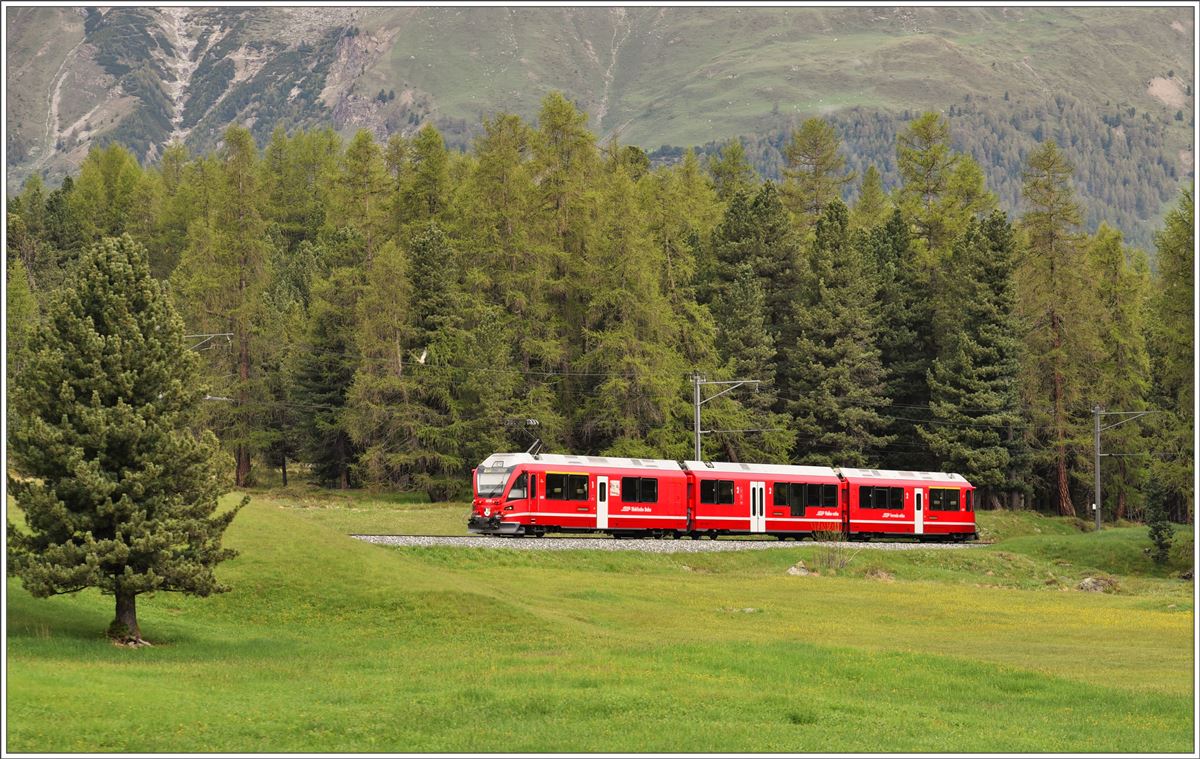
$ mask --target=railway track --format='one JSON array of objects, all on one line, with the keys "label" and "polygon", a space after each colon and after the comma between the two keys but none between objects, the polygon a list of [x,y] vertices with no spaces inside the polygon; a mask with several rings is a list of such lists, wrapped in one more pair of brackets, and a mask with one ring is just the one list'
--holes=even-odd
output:
[{"label": "railway track", "polygon": [[651,553],[692,553],[774,549],[841,545],[848,548],[870,550],[961,550],[980,545],[976,543],[861,542],[787,542],[771,539],[725,540],[690,540],[616,539],[608,537],[548,537],[539,539],[479,536],[377,535],[355,534],[350,537],[374,544],[403,547],[444,547],[531,550],[580,550],[639,551]]}]

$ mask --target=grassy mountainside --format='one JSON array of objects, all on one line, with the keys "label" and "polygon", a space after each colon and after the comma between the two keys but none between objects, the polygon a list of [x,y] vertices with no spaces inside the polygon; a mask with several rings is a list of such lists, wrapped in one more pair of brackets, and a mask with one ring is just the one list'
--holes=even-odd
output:
[{"label": "grassy mountainside", "polygon": [[[1130,578],[1118,593],[1053,592],[1010,581],[1028,570],[1022,556],[996,548],[887,557],[894,581],[850,573],[816,577],[788,577],[784,569],[815,550],[801,546],[743,554],[677,555],[392,549],[368,545],[301,518],[281,501],[261,496],[232,524],[227,542],[243,553],[219,572],[234,592],[204,600],[165,594],[140,603],[143,630],[160,645],[131,652],[103,641],[112,601],[90,592],[38,602],[13,585],[8,596],[8,751],[1064,751],[1189,751],[1192,747],[1191,584],[1168,578]],[[947,581],[938,573],[977,577],[975,583]],[[885,556],[857,556],[863,570]]]},{"label": "grassy mountainside", "polygon": [[[1103,171],[1079,159],[1084,196],[1093,201],[1092,217],[1106,206],[1120,209],[1122,228],[1144,246],[1162,202],[1192,171],[1191,127],[1194,30],[1187,8],[508,8],[386,8],[8,9],[8,190],[34,170],[56,179],[79,164],[90,145],[118,139],[151,161],[169,139],[183,140],[195,151],[212,149],[228,122],[249,124],[261,142],[276,124],[332,125],[342,131],[409,132],[432,120],[454,145],[466,146],[484,115],[503,109],[531,118],[545,92],[560,88],[588,110],[593,131],[647,147],[700,145],[740,135],[768,142],[808,115],[852,117],[855,122],[902,122],[906,111],[959,108],[969,113],[957,126],[966,145],[1002,138],[1009,122],[1023,144],[1053,133],[1065,97],[1089,124],[1124,113],[1155,134],[1149,146],[1137,145],[1131,163],[1159,167],[1162,177],[1135,170]],[[1017,182],[1017,168],[985,151],[976,157],[991,170],[993,184]],[[886,162],[895,150],[865,149],[843,128],[853,163]],[[1113,122],[1088,134],[1094,144],[1126,139],[1123,125]],[[762,150],[755,163],[768,177],[778,174],[779,151]],[[1095,190],[1100,183],[1126,190],[1128,200]],[[1042,111],[1042,128],[1020,114],[1021,108]]]}]

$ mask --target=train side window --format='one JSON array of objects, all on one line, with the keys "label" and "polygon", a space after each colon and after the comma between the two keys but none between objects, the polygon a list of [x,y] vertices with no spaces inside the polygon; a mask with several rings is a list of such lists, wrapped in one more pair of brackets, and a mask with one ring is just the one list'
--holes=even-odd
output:
[{"label": "train side window", "polygon": [[713,480],[703,480],[700,484],[700,503],[705,504],[717,504],[716,494],[717,488],[717,481]]},{"label": "train side window", "polygon": [[828,485],[809,485],[809,489],[804,500],[804,505],[813,508],[819,508],[824,506],[824,489],[828,488]]},{"label": "train side window", "polygon": [[892,510],[903,510],[904,506],[904,492],[903,488],[894,487],[888,489],[889,493],[889,503],[888,508]]},{"label": "train side window", "polygon": [[777,483],[776,487],[780,490],[786,492],[786,498],[787,504],[790,508],[790,516],[795,517],[803,516],[805,507],[805,485],[801,483]]},{"label": "train side window", "polygon": [[510,489],[507,500],[514,500],[526,498],[526,494],[528,478],[527,473],[521,473],[516,480]]},{"label": "train side window", "polygon": [[567,500],[567,484],[568,476],[564,474],[546,474],[546,498],[552,500]]},{"label": "train side window", "polygon": [[773,505],[781,507],[789,506],[789,483],[773,482]]},{"label": "train side window", "polygon": [[[821,507],[826,508],[837,508],[837,486],[831,483],[821,486],[822,497],[821,498]],[[812,486],[814,490],[816,486]]]},{"label": "train side window", "polygon": [[967,490],[965,495],[966,511],[969,512],[973,512],[973,490]]},{"label": "train side window", "polygon": [[588,475],[574,475],[569,475],[569,500],[585,501],[588,500],[588,486],[589,480]]},{"label": "train side window", "polygon": [[869,486],[861,486],[858,488],[859,502],[859,508],[871,508],[871,501],[873,488]]},{"label": "train side window", "polygon": [[960,511],[960,491],[957,489],[946,490],[946,511]]},{"label": "train side window", "polygon": [[880,487],[876,487],[872,499],[874,507],[878,509],[889,509],[889,492],[890,488]]},{"label": "train side window", "polygon": [[624,502],[629,503],[637,502],[639,490],[638,486],[639,478],[633,477],[623,477],[621,480],[621,498]]},{"label": "train side window", "polygon": [[656,503],[658,499],[657,496],[657,487],[658,483],[656,478],[640,478],[640,494],[639,501],[643,503]]},{"label": "train side window", "polygon": [[944,510],[943,506],[944,498],[944,490],[939,488],[931,488],[929,492],[929,510],[934,511],[940,511]]},{"label": "train side window", "polygon": [[726,480],[718,480],[718,504],[727,505],[734,505],[734,482]]},{"label": "train side window", "polygon": [[528,497],[531,499],[537,499],[537,478],[536,473],[530,473],[529,480]]}]

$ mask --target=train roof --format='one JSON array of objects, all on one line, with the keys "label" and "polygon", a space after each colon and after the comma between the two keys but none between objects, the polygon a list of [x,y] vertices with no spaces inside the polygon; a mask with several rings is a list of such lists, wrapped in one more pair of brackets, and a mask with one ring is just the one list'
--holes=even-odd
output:
[{"label": "train roof", "polygon": [[847,478],[862,479],[911,480],[920,480],[940,482],[949,482],[970,484],[961,474],[953,473],[867,469],[839,468],[839,472]]},{"label": "train roof", "polygon": [[594,466],[633,469],[650,469],[664,471],[682,471],[679,462],[672,460],[650,459],[601,456],[566,455],[560,454],[540,454],[536,455],[521,453],[494,453],[482,462],[481,467],[512,467],[519,464],[535,464],[555,466]]},{"label": "train roof", "polygon": [[829,467],[808,466],[709,461],[685,461],[684,464],[687,469],[700,473],[709,472],[725,472],[814,477],[823,477],[836,478],[837,474],[835,470]]}]

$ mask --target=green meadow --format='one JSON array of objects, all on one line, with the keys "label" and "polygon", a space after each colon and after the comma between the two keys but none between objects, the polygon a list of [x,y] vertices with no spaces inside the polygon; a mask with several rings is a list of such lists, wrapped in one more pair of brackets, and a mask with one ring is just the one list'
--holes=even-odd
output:
[{"label": "green meadow", "polygon": [[[103,638],[113,601],[92,591],[35,601],[12,579],[7,585],[7,752],[491,751],[734,752],[1193,752],[1193,585],[1177,576],[1190,563],[1191,529],[1179,528],[1179,548],[1165,568],[1148,560],[1145,528],[1131,525],[1088,534],[1065,520],[1004,512],[979,514],[983,533],[996,542],[964,550],[850,551],[846,567],[809,578],[785,574],[797,560],[818,566],[821,548],[801,543],[763,551],[711,554],[659,554],[380,547],[348,538],[346,532],[462,533],[467,507],[294,489],[259,492],[230,528],[226,542],[242,553],[218,570],[233,591],[206,600],[162,593],[139,602],[142,631],[156,646],[137,650],[115,647]],[[1086,593],[1073,589],[1084,576],[1102,576],[1116,583],[1112,592]]]}]

